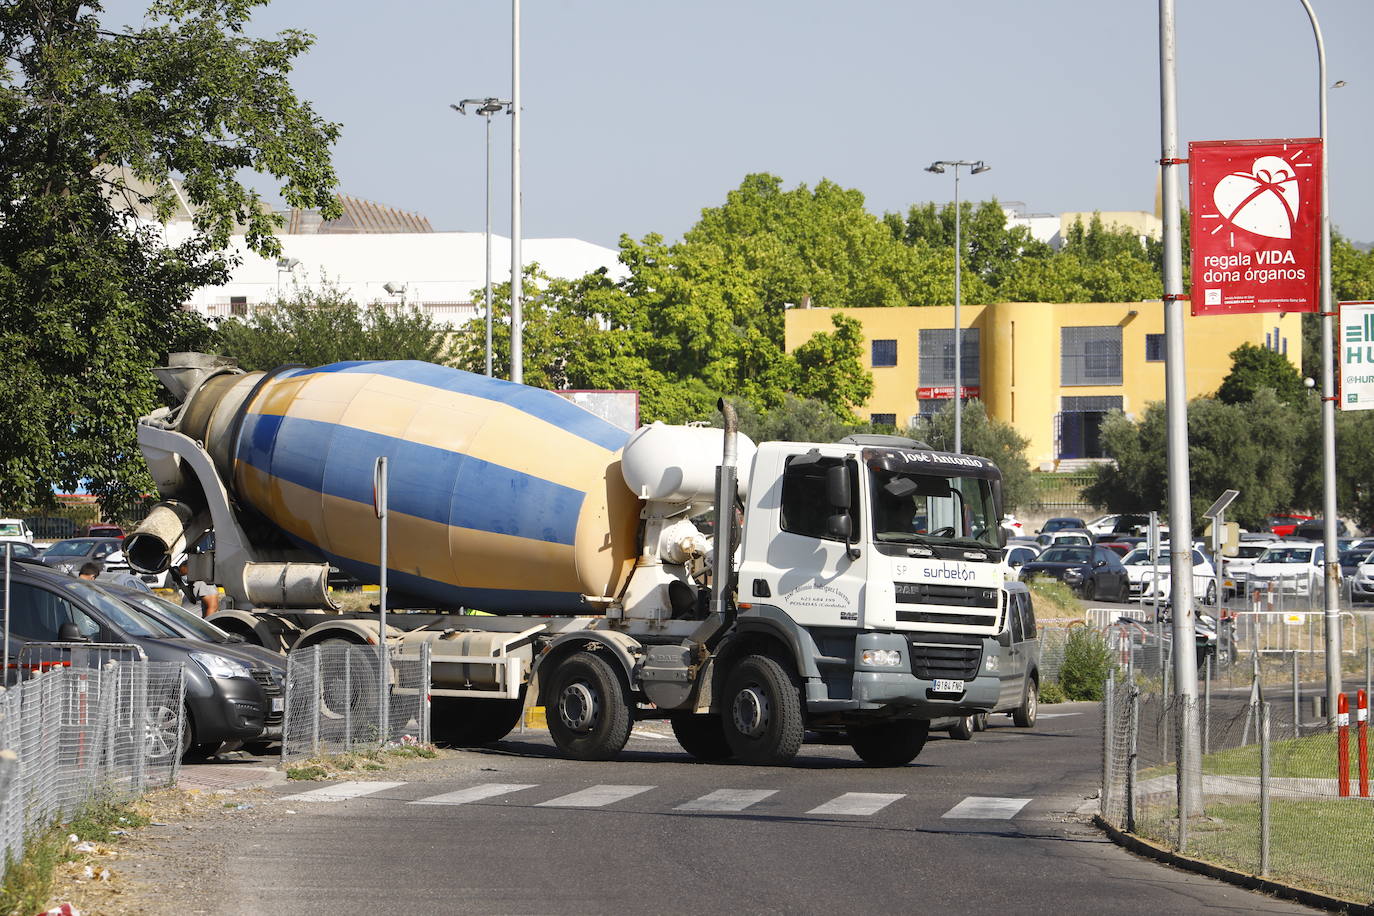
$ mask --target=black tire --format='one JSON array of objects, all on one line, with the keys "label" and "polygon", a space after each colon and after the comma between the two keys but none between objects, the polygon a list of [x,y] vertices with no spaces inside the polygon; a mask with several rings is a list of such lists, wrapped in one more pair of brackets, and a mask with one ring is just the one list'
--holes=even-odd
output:
[{"label": "black tire", "polygon": [[548,694],[547,720],[550,733],[559,749],[568,756],[583,760],[610,760],[617,756],[628,740],[632,722],[624,685],[610,663],[590,652],[582,651],[573,654],[559,664],[553,673]]},{"label": "black tire", "polygon": [[1011,715],[1016,726],[1022,728],[1029,728],[1034,727],[1038,713],[1038,683],[1035,678],[1030,678],[1027,682],[1021,703]]},{"label": "black tire", "polygon": [[716,762],[729,759],[734,752],[726,738],[720,715],[700,715],[681,713],[670,716],[670,720],[674,735],[683,750],[698,760],[709,762]]},{"label": "black tire", "polygon": [[431,732],[437,742],[460,747],[474,747],[492,744],[504,738],[519,724],[524,708],[524,699],[504,700],[490,700],[470,698],[434,697],[431,701]]},{"label": "black tire", "polygon": [[791,760],[800,749],[804,736],[804,721],[799,690],[786,669],[774,659],[760,655],[750,655],[741,660],[726,677],[722,721],[725,737],[735,756],[743,762],[758,765],[781,765]]},{"label": "black tire", "polygon": [[244,744],[244,750],[254,756],[273,756],[280,755],[281,751],[281,745],[274,741],[253,741]]},{"label": "black tire", "polygon": [[1209,583],[1203,600],[1204,604],[1214,606],[1216,603],[1216,589],[1215,580]]},{"label": "black tire", "polygon": [[1084,589],[1085,595],[1085,599],[1089,601],[1095,602],[1100,600],[1099,587],[1098,580],[1094,577],[1089,580],[1085,585]]},{"label": "black tire", "polygon": [[848,727],[847,732],[851,746],[859,757],[870,765],[887,767],[904,766],[916,758],[925,745],[929,730],[929,720],[919,719],[905,719],[860,726],[854,725]]},{"label": "black tire", "polygon": [[977,729],[974,715],[968,715],[957,720],[955,725],[950,728],[949,733],[951,738],[964,741],[971,740]]},{"label": "black tire", "polygon": [[984,712],[974,715],[974,721],[975,731],[981,732],[988,730],[988,725],[989,713]]}]

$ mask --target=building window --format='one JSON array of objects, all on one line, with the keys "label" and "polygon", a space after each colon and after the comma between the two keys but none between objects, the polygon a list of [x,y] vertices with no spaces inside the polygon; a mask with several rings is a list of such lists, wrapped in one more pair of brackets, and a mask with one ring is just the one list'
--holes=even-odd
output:
[{"label": "building window", "polygon": [[239,316],[247,315],[247,296],[232,296],[230,299],[230,311],[232,315]]},{"label": "building window", "polygon": [[[954,329],[948,328],[920,329],[919,336],[919,359],[918,374],[920,387],[954,386]],[[980,385],[980,334],[978,328],[966,328],[961,333],[961,364],[962,384],[967,387]]]},{"label": "building window", "polygon": [[896,413],[875,413],[870,415],[870,421],[872,425],[877,426],[895,427],[896,423]]},{"label": "building window", "polygon": [[1122,385],[1122,334],[1120,326],[1099,327],[1065,327],[1061,329],[1061,386],[1111,385]]},{"label": "building window", "polygon": [[871,345],[871,367],[892,367],[897,365],[897,341],[893,339],[885,339],[883,340],[872,340]]},{"label": "building window", "polygon": [[1124,400],[1118,396],[1102,396],[1098,397],[1061,397],[1061,411],[1056,418],[1057,456],[1061,459],[1094,458],[1106,457],[1101,443],[1100,432],[1102,423],[1110,410],[1122,410]]},{"label": "building window", "polygon": [[1145,360],[1151,362],[1165,361],[1165,334],[1147,334],[1145,337]]}]

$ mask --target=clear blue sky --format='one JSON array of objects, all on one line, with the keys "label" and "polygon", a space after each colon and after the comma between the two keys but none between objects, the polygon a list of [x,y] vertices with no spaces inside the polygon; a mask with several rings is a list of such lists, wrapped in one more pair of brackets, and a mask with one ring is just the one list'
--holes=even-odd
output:
[{"label": "clear blue sky", "polygon": [[[522,0],[524,227],[528,237],[571,236],[613,246],[620,235],[658,232],[674,240],[751,171],[773,172],[789,187],[825,178],[862,191],[875,214],[952,196],[952,179],[922,171],[934,159],[985,159],[993,170],[960,183],[965,196],[1024,202],[1032,212],[1152,209],[1159,145],[1158,4],[1152,0],[985,0],[977,4],[924,0],[792,0]],[[325,116],[344,125],[334,157],[343,192],[425,214],[439,230],[481,230],[483,218],[483,132],[481,118],[457,116],[447,105],[464,97],[510,95],[510,0],[368,0],[278,0],[255,19],[263,31],[298,26],[316,34],[317,46],[297,67],[295,86]],[[1180,128],[1187,140],[1317,136],[1316,48],[1300,0],[1178,0]],[[1353,239],[1374,242],[1374,117],[1374,1],[1313,0],[1326,37],[1330,80],[1348,83],[1330,94],[1332,219]],[[501,115],[493,126],[494,229],[509,228],[509,119]],[[137,3],[111,0],[111,16],[125,16]]]}]

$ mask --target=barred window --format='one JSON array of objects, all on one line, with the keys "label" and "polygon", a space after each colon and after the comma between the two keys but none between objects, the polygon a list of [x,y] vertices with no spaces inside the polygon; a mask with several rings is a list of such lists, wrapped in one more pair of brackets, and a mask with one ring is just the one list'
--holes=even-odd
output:
[{"label": "barred window", "polygon": [[[954,328],[933,328],[919,330],[919,385],[925,387],[954,385]],[[980,384],[980,334],[978,328],[966,328],[961,333],[961,370],[963,386],[976,386]]]},{"label": "barred window", "polygon": [[884,339],[882,340],[872,340],[871,345],[871,367],[891,367],[897,365],[897,341],[893,339]]},{"label": "barred window", "polygon": [[1145,361],[1165,361],[1165,334],[1147,334],[1145,337]]},{"label": "barred window", "polygon": [[1122,334],[1120,326],[1066,327],[1061,329],[1061,385],[1068,386],[1101,385],[1122,385]]},{"label": "barred window", "polygon": [[884,426],[895,427],[896,423],[896,413],[874,413],[870,415],[870,422],[875,426]]}]

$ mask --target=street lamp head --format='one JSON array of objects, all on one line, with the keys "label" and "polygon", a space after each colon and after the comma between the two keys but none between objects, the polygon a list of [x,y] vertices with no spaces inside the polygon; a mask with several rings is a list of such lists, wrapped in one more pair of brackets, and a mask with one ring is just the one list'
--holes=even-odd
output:
[{"label": "street lamp head", "polygon": [[934,162],[924,170],[936,174],[943,174],[945,170],[944,166],[938,162]]},{"label": "street lamp head", "polygon": [[511,105],[509,101],[493,97],[476,99],[465,99],[456,104],[450,104],[450,108],[461,114],[466,114],[468,105],[476,106],[476,113],[489,117],[506,109]]},{"label": "street lamp head", "polygon": [[300,265],[300,259],[283,257],[278,259],[276,265],[279,270],[291,270]]},{"label": "street lamp head", "polygon": [[389,295],[398,295],[403,294],[406,290],[406,285],[389,281],[384,284],[383,288]]},{"label": "street lamp head", "polygon": [[970,174],[978,174],[990,170],[990,166],[985,165],[980,159],[970,170]]}]

